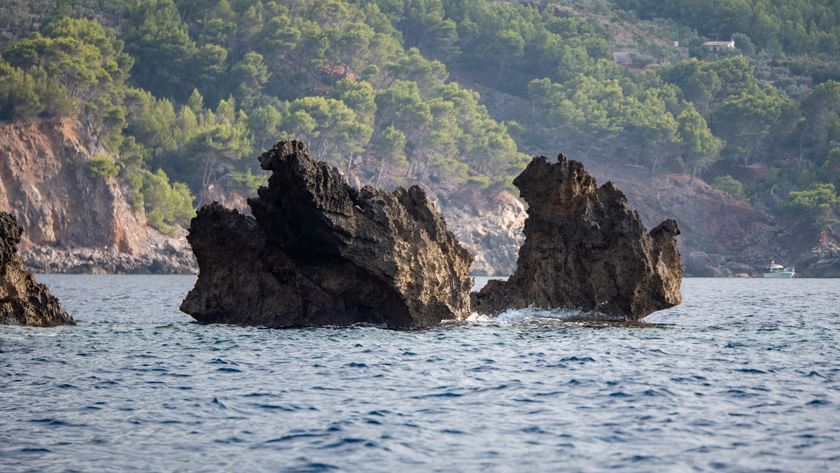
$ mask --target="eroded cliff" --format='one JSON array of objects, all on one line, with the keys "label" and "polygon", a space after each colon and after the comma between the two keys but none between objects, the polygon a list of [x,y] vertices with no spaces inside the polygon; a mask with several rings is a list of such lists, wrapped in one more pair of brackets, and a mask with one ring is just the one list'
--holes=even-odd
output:
[{"label": "eroded cliff", "polygon": [[24,230],[20,254],[27,267],[42,272],[74,272],[173,273],[194,272],[195,265],[183,234],[178,238],[167,237],[148,226],[143,210],[133,207],[129,202],[125,186],[118,178],[92,175],[89,164],[91,158],[106,151],[84,131],[78,121],[67,119],[57,121],[45,121],[39,124],[21,122],[0,124],[0,211],[14,213]]}]

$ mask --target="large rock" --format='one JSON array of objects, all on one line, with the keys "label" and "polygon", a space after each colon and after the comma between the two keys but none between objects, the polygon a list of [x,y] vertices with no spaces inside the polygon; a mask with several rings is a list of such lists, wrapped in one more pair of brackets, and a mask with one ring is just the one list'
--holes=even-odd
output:
[{"label": "large rock", "polygon": [[302,142],[281,142],[260,157],[261,168],[272,171],[268,186],[260,189],[258,199],[248,199],[254,218],[215,204],[203,207],[192,221],[188,238],[198,261],[200,271],[196,285],[183,302],[180,309],[200,321],[281,327],[370,323],[395,328],[419,328],[433,326],[446,319],[459,320],[469,316],[471,282],[468,272],[472,257],[457,242],[420,187],[400,188],[391,193],[370,187],[357,189],[347,184],[337,169],[312,160]]},{"label": "large rock", "polygon": [[638,214],[631,209],[624,194],[610,182],[600,187],[579,162],[568,160],[561,154],[556,163],[551,163],[544,157],[536,157],[514,181],[529,208],[524,231],[526,240],[520,251],[515,273],[506,281],[491,281],[478,293],[473,295],[473,310],[480,313],[493,314],[506,310],[531,306],[548,309],[560,308],[581,309],[622,319],[639,320],[654,311],[681,303],[680,286],[682,271],[676,238],[680,234],[675,220],[666,220],[648,233]]},{"label": "large rock", "polygon": [[37,283],[31,274],[23,270],[20,259],[17,255],[17,246],[20,241],[22,230],[13,215],[0,211],[0,324],[13,324],[37,326],[42,327],[74,323],[72,317],[62,310],[58,301],[43,284]]}]

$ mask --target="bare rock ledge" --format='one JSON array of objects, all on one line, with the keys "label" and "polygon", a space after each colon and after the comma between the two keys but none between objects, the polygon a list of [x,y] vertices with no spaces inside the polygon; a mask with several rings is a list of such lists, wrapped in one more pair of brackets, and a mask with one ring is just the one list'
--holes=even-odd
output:
[{"label": "bare rock ledge", "polygon": [[20,258],[17,254],[17,247],[23,231],[12,214],[0,211],[0,324],[26,325],[44,327],[59,325],[75,324],[72,317],[63,310],[58,301],[43,284],[37,283],[31,273],[23,270]]},{"label": "bare rock ledge", "polygon": [[215,204],[203,207],[192,221],[188,237],[200,268],[196,285],[183,302],[180,309],[202,322],[288,327],[369,323],[402,330],[434,326],[445,320],[463,320],[470,314],[470,278],[468,272],[472,258],[446,228],[444,221],[418,186],[388,192],[370,187],[357,189],[348,185],[337,169],[311,159],[303,142],[280,142],[259,158],[261,167],[272,172],[268,185],[259,189],[258,198],[248,200],[254,218]]},{"label": "bare rock ledge", "polygon": [[676,238],[680,232],[675,220],[666,220],[649,232],[644,227],[638,213],[631,209],[624,194],[610,182],[600,187],[579,162],[566,159],[561,153],[556,163],[550,163],[546,157],[536,157],[514,181],[529,208],[524,230],[526,243],[520,248],[516,272],[506,281],[491,281],[479,292],[473,294],[472,309],[479,313],[494,315],[509,309],[532,307],[548,309],[579,309],[616,319],[638,321],[652,312],[679,304],[682,269]]}]

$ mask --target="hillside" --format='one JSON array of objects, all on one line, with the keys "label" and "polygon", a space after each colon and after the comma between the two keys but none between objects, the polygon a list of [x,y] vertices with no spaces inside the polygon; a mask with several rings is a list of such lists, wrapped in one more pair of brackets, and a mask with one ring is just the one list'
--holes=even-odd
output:
[{"label": "hillside", "polygon": [[[55,3],[0,0],[5,15],[0,24],[0,120],[14,127],[47,129],[72,120],[80,140],[92,143],[87,161],[94,175],[123,189],[132,216],[164,234],[179,236],[197,206],[216,199],[238,207],[265,180],[253,157],[279,139],[296,138],[307,141],[315,157],[335,164],[357,185],[393,186],[420,183],[429,189],[459,237],[478,256],[476,273],[505,273],[512,267],[525,208],[510,193],[512,180],[532,155],[562,153],[585,162],[600,180],[615,179],[650,221],[673,216],[704,220],[684,222],[684,254],[716,261],[710,274],[755,272],[772,257],[792,262],[831,258],[840,237],[840,81],[837,19],[811,20],[837,5],[820,1],[789,16],[796,1],[750,1],[762,21],[713,27],[693,12],[704,2],[537,2],[341,1],[122,0],[103,7],[94,0]],[[34,231],[33,246],[63,248],[71,243]],[[20,174],[0,176],[6,189],[34,180],[25,166]],[[711,15],[723,17],[744,2],[719,2]],[[101,244],[120,254],[127,252],[116,239],[104,234]],[[92,223],[80,218],[69,225],[82,235]],[[23,204],[6,192],[7,206],[20,213]],[[734,47],[704,45],[708,40],[731,40]],[[19,153],[55,153],[16,146]],[[749,229],[736,232],[721,231],[721,225]],[[52,226],[33,217],[30,226]],[[801,35],[796,22],[809,24]]]},{"label": "hillside", "polygon": [[183,230],[176,233],[180,238],[166,236],[148,226],[146,216],[132,206],[125,184],[114,176],[103,176],[95,172],[97,145],[85,134],[79,132],[80,125],[77,121],[67,119],[39,124],[0,124],[0,211],[13,212],[25,231],[20,246],[22,260],[30,267],[43,272],[174,273],[194,272],[195,266],[191,253],[183,240]]}]

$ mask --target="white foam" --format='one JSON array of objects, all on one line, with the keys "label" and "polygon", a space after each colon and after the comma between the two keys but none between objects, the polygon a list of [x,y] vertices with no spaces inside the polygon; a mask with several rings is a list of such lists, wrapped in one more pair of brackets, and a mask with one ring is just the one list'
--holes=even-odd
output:
[{"label": "white foam", "polygon": [[[490,316],[476,313],[472,313],[466,320],[467,323],[472,323],[482,325],[508,325],[524,323],[547,321],[562,321],[597,320],[606,320],[607,317],[601,314],[572,309],[557,309],[551,310],[530,307],[522,309],[516,309],[508,310],[496,316]],[[608,319],[615,320],[614,316]]]}]

